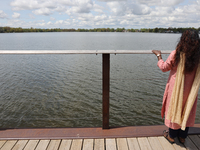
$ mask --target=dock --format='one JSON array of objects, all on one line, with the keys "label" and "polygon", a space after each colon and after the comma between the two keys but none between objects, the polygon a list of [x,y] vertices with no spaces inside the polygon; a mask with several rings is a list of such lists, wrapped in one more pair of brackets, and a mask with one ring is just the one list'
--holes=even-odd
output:
[{"label": "dock", "polygon": [[186,138],[186,142],[183,144],[180,143],[176,137],[174,144],[170,144],[162,135],[162,131],[167,129],[165,125],[149,126],[142,126],[120,127],[112,128],[104,130],[101,128],[50,128],[16,129],[0,129],[0,150],[200,150],[200,124],[195,124],[195,126],[190,128],[189,132],[189,136]]},{"label": "dock", "polygon": [[1,150],[189,150],[198,150],[200,145],[199,146],[200,140],[200,135],[192,135],[187,138],[185,143],[184,145],[180,144],[177,140],[175,144],[170,144],[165,138],[161,136],[155,137],[133,138],[117,138],[95,139],[69,139],[49,140],[38,140],[40,139],[34,140],[1,140],[0,143]]}]

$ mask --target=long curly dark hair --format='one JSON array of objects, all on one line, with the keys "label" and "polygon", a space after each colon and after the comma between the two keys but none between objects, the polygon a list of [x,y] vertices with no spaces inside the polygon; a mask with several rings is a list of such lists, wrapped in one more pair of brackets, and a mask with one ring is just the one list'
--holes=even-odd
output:
[{"label": "long curly dark hair", "polygon": [[189,30],[185,30],[182,34],[182,35],[178,44],[177,43],[175,58],[175,66],[177,66],[180,60],[180,54],[181,52],[185,53],[185,67],[184,72],[185,74],[188,73],[192,72],[198,65],[200,60],[200,41],[198,32],[194,30],[190,29]]}]

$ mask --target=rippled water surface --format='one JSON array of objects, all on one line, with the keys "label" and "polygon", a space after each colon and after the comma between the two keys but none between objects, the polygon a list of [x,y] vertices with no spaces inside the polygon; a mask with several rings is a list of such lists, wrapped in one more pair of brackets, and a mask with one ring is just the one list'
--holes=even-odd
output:
[{"label": "rippled water surface", "polygon": [[[45,127],[96,127],[102,125],[102,55],[84,54],[76,54],[74,55],[0,55],[0,120],[0,128]],[[117,55],[111,55],[110,73],[110,125],[115,126],[146,125],[163,124],[160,113],[162,102],[162,98],[169,73],[162,73],[157,66],[157,59],[155,55],[143,54],[121,54]],[[94,50],[149,50],[153,49],[170,50],[174,49],[181,34],[165,34],[143,33],[15,33],[11,34],[0,34],[0,49],[3,50]],[[200,122],[200,101],[198,103],[196,122]],[[165,60],[168,55],[162,56]]]}]

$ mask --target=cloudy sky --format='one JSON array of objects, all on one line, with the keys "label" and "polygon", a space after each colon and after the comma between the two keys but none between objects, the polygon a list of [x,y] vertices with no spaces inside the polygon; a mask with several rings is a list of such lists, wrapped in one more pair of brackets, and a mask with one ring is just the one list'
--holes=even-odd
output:
[{"label": "cloudy sky", "polygon": [[88,28],[86,29],[95,28],[123,28],[121,27],[138,29],[143,28],[168,27],[193,27],[197,28],[200,27],[200,0],[1,0],[0,9],[0,26],[20,27],[27,28],[33,27],[34,28]]}]

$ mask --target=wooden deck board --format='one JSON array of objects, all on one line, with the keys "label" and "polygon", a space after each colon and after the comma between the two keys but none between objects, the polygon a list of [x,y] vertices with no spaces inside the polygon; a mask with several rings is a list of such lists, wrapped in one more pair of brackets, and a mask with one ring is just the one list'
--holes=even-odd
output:
[{"label": "wooden deck board", "polygon": [[39,141],[40,140],[29,140],[24,149],[25,150],[34,150],[37,145]]},{"label": "wooden deck board", "polygon": [[162,136],[158,137],[158,138],[161,144],[163,149],[166,150],[175,150],[175,149],[172,144],[171,144]]},{"label": "wooden deck board", "polygon": [[6,141],[6,142],[1,149],[2,150],[11,150],[15,144],[16,144],[17,140],[8,140],[10,141]]},{"label": "wooden deck board", "polygon": [[72,141],[73,140],[62,140],[60,145],[59,150],[70,150],[71,145]]},{"label": "wooden deck board", "polygon": [[51,140],[47,148],[47,150],[57,150],[59,147],[61,140]]},{"label": "wooden deck board", "polygon": [[148,137],[149,142],[153,150],[163,150],[161,143],[159,141],[158,137]]},{"label": "wooden deck board", "polygon": [[93,150],[94,140],[95,139],[84,139],[83,144],[83,150]]},{"label": "wooden deck board", "polygon": [[148,140],[146,137],[142,137],[144,138],[138,138],[138,140],[141,150],[152,150],[152,149]]},{"label": "wooden deck board", "polygon": [[140,148],[139,144],[137,140],[137,138],[127,138],[128,146],[129,146],[129,150],[140,150]]},{"label": "wooden deck board", "polygon": [[196,146],[196,147],[200,149],[200,137],[197,135],[189,135],[189,137],[193,142]]},{"label": "wooden deck board", "polygon": [[116,145],[116,139],[112,138],[113,139],[106,139],[106,150],[117,150]]},{"label": "wooden deck board", "polygon": [[71,149],[69,150],[81,150],[82,149],[82,145],[83,141],[82,139],[74,139],[72,142]]},{"label": "wooden deck board", "polygon": [[104,141],[104,139],[95,139],[94,142],[94,150],[105,150]]},{"label": "wooden deck board", "polygon": [[128,146],[127,139],[125,138],[117,138],[117,146],[118,150],[128,150]]},{"label": "wooden deck board", "polygon": [[175,143],[173,145],[176,150],[186,150],[185,146],[179,142],[178,138],[175,138]]},{"label": "wooden deck board", "polygon": [[198,149],[190,139],[191,138],[186,138],[185,143],[184,144],[187,149],[188,150],[198,150]]},{"label": "wooden deck board", "polygon": [[51,140],[40,140],[35,150],[46,150],[47,147],[50,141]]},{"label": "wooden deck board", "polygon": [[23,150],[28,141],[29,140],[19,140],[15,145],[12,150]]},{"label": "wooden deck board", "polygon": [[0,149],[6,142],[6,140],[1,140],[0,143]]}]

